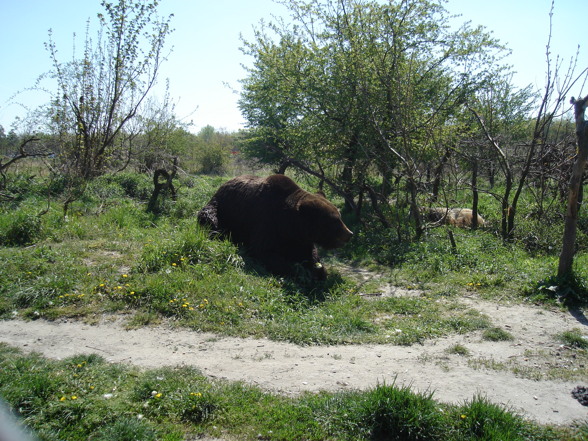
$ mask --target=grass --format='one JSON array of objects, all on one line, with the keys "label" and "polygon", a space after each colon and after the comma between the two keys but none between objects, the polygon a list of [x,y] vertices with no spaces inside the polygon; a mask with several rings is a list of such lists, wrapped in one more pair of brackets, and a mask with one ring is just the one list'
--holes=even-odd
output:
[{"label": "grass", "polygon": [[[464,293],[487,298],[559,303],[566,288],[581,299],[588,279],[588,254],[582,249],[576,259],[577,273],[572,281],[557,281],[549,277],[556,266],[556,256],[547,252],[549,237],[530,249],[527,243],[504,244],[492,231],[454,230],[458,250],[452,250],[444,229],[431,230],[422,242],[398,242],[394,232],[353,224],[354,242],[335,253],[324,253],[329,275],[325,282],[281,279],[267,274],[232,243],[212,239],[196,223],[195,214],[225,178],[186,177],[180,182],[177,202],[162,201],[156,214],[145,211],[152,184],[147,176],[123,174],[96,179],[80,191],[65,179],[46,180],[12,176],[6,191],[15,197],[0,203],[0,318],[51,319],[73,317],[92,322],[105,313],[125,313],[128,327],[147,326],[170,318],[183,327],[225,335],[262,337],[302,344],[390,344],[411,345],[442,336],[482,331],[484,339],[499,341],[510,338],[508,332],[492,327],[490,318],[464,306],[458,299]],[[460,406],[443,406],[429,395],[414,394],[408,389],[382,385],[368,391],[312,395],[290,398],[273,395],[241,384],[212,382],[191,368],[144,371],[107,363],[98,356],[82,356],[58,362],[0,347],[0,394],[41,439],[184,439],[204,433],[218,437],[237,435],[246,439],[376,440],[381,439],[459,440],[464,439],[580,439],[588,429],[558,429],[533,426],[512,413],[477,396]],[[346,274],[344,266],[358,263],[384,272],[383,281],[422,293],[409,297],[386,297],[375,300],[356,295],[364,288],[361,281]],[[566,358],[584,361],[580,338],[563,334]],[[565,362],[549,371],[555,377],[564,373]],[[468,348],[455,346],[452,353],[468,356]],[[557,295],[549,297],[555,284],[563,286]],[[491,367],[498,369],[520,369],[520,365]],[[73,197],[64,215],[64,198]],[[518,375],[539,375],[530,368]],[[485,363],[468,357],[468,363]]]},{"label": "grass", "polygon": [[0,249],[0,277],[4,282],[0,290],[0,317],[48,318],[75,317],[90,319],[103,313],[131,312],[130,326],[160,318],[172,318],[188,328],[227,335],[263,337],[303,344],[382,343],[411,344],[451,333],[463,333],[489,326],[488,318],[456,306],[456,302],[450,299],[439,301],[433,297],[390,298],[377,302],[369,302],[357,295],[360,285],[337,270],[337,258],[327,258],[331,273],[324,283],[312,283],[303,279],[294,281],[276,278],[267,274],[230,242],[210,239],[206,231],[200,228],[195,219],[198,207],[202,206],[222,179],[198,180],[198,187],[189,182],[183,184],[180,199],[176,204],[165,205],[167,211],[157,216],[145,212],[144,177],[121,176],[117,181],[105,176],[102,183],[94,181],[70,207],[65,220],[57,196],[50,204],[48,213],[39,218],[32,209],[39,197],[32,191],[20,201],[6,205],[0,215],[5,222],[13,222],[13,212],[38,218],[33,244],[28,239],[17,246],[13,241],[5,241]]},{"label": "grass", "polygon": [[501,341],[511,341],[515,338],[509,332],[497,327],[492,327],[483,331],[482,338],[487,341],[492,341],[496,342]]},{"label": "grass", "polygon": [[447,349],[447,353],[466,357],[470,355],[471,353],[469,349],[463,345],[459,344],[455,344]]},{"label": "grass", "polygon": [[588,335],[580,329],[575,328],[575,329],[563,332],[558,336],[562,343],[570,347],[578,349],[587,350],[588,348]]},{"label": "grass", "polygon": [[98,439],[103,440],[176,440],[197,438],[202,435],[249,440],[457,440],[562,440],[580,436],[587,428],[550,428],[533,425],[506,409],[477,396],[460,405],[447,405],[437,402],[431,393],[413,393],[409,388],[383,384],[362,392],[357,391],[334,393],[306,394],[293,398],[265,393],[255,387],[223,381],[211,381],[194,368],[184,367],[142,371],[130,366],[109,363],[97,355],[78,356],[59,361],[51,361],[34,354],[26,355],[5,345],[0,345],[0,392],[14,413],[43,440],[67,439],[72,440]]}]

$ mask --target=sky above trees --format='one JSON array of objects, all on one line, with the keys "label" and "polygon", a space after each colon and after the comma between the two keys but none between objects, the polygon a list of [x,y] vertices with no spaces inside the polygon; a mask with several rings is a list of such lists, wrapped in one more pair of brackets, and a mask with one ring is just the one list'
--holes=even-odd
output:
[{"label": "sky above trees", "polygon": [[[275,16],[288,18],[288,9],[270,0],[221,0],[214,2],[175,0],[162,0],[159,9],[161,15],[175,14],[171,24],[175,31],[170,37],[168,48],[172,50],[161,71],[159,87],[154,92],[162,96],[165,88],[165,79],[169,78],[171,98],[176,102],[176,115],[186,122],[193,121],[193,132],[207,125],[234,131],[243,127],[243,120],[237,107],[241,80],[247,75],[241,64],[249,64],[252,60],[242,54],[240,35],[250,39],[254,28],[262,19],[269,21]],[[96,14],[101,11],[99,0],[54,0],[50,2],[43,0],[0,0],[0,14],[3,18],[3,25],[0,29],[0,59],[3,67],[0,71],[0,124],[8,131],[16,116],[21,116],[25,113],[19,102],[33,108],[48,101],[49,96],[38,91],[25,91],[35,84],[37,77],[51,68],[51,60],[43,44],[48,41],[48,30],[53,29],[53,38],[64,61],[72,57],[75,32],[77,53],[82,49],[89,18],[90,36],[94,37],[97,23]],[[498,0],[491,2],[480,0],[449,0],[445,6],[452,13],[461,14],[456,23],[471,20],[473,25],[484,25],[513,50],[512,55],[506,60],[516,70],[515,83],[522,87],[529,84],[542,88],[545,75],[546,63],[545,47],[548,41],[551,0]],[[552,45],[552,57],[561,56],[565,67],[585,37],[581,17],[588,17],[588,3],[584,0],[556,0],[553,18]],[[588,67],[588,48],[581,47],[578,70]],[[579,84],[577,95],[586,94]]]}]

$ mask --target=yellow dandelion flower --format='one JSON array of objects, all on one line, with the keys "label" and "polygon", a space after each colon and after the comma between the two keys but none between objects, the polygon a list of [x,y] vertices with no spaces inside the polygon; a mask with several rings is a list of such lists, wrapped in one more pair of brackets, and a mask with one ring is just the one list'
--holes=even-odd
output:
[{"label": "yellow dandelion flower", "polygon": [[162,393],[158,393],[153,397],[157,398],[161,398],[162,397]]},{"label": "yellow dandelion flower", "polygon": [[129,276],[126,274],[122,274],[123,279],[124,278],[127,278]]},{"label": "yellow dandelion flower", "polygon": [[72,397],[71,395],[71,400],[76,400],[79,398],[77,396],[73,395]]},{"label": "yellow dandelion flower", "polygon": [[61,402],[66,401],[66,397],[64,396],[63,395],[60,399]]}]

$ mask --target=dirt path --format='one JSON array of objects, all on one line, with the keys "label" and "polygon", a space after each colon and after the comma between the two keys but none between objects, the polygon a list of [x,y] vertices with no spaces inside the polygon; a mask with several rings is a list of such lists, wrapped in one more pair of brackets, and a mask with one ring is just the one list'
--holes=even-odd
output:
[{"label": "dirt path", "polygon": [[[295,394],[305,391],[360,389],[368,388],[380,383],[409,385],[416,391],[434,391],[434,397],[440,401],[457,403],[469,400],[478,393],[507,406],[540,423],[565,424],[588,418],[588,408],[572,398],[570,392],[579,382],[536,380],[520,378],[509,372],[472,367],[471,360],[490,360],[497,363],[516,363],[533,368],[542,363],[550,365],[557,362],[557,345],[552,336],[571,328],[588,329],[585,322],[563,312],[545,310],[526,305],[506,306],[467,298],[463,301],[491,317],[495,325],[507,328],[516,339],[508,342],[485,342],[476,334],[448,337],[409,347],[383,345],[304,347],[265,340],[230,338],[173,328],[166,325],[125,331],[123,319],[106,320],[96,326],[74,321],[49,322],[42,320],[28,322],[17,320],[0,322],[0,341],[53,358],[62,358],[81,353],[98,353],[110,361],[128,363],[147,368],[175,365],[193,365],[210,377],[251,383],[268,390],[286,394]],[[447,349],[457,344],[465,346],[470,352],[470,357],[448,354]],[[539,359],[532,357],[534,351],[544,351],[555,354]]]}]

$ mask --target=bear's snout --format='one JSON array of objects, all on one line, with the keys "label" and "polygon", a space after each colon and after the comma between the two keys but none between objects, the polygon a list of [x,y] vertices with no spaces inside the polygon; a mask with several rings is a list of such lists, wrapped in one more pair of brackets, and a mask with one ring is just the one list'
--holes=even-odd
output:
[{"label": "bear's snout", "polygon": [[343,246],[350,241],[353,235],[353,232],[347,228],[345,224],[341,222],[341,228],[339,228],[339,233],[333,242],[330,248],[339,248]]},{"label": "bear's snout", "polygon": [[346,243],[350,241],[353,236],[353,232],[346,227],[348,226],[343,225],[344,229],[344,231],[342,235],[342,239],[344,243]]}]

